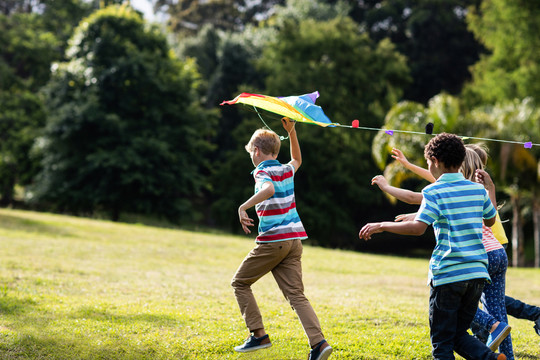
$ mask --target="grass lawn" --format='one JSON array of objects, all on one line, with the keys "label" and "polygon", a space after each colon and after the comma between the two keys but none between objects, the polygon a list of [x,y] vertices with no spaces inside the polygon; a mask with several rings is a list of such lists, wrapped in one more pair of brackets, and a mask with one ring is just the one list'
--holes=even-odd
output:
[{"label": "grass lawn", "polygon": [[[267,275],[253,287],[274,346],[252,354],[237,354],[231,349],[243,341],[247,333],[230,286],[230,280],[240,262],[253,246],[253,241],[244,237],[166,229],[139,225],[132,225],[39,213],[0,209],[0,359],[305,359],[308,352],[307,340],[295,315],[282,296],[272,277]],[[327,339],[335,349],[331,359],[431,359],[428,322],[427,260],[373,255],[305,246],[303,261],[306,293],[319,317]],[[507,294],[527,302],[540,305],[540,269],[512,269],[507,275]],[[540,337],[534,332],[532,322],[510,318],[516,359],[540,359]]]}]

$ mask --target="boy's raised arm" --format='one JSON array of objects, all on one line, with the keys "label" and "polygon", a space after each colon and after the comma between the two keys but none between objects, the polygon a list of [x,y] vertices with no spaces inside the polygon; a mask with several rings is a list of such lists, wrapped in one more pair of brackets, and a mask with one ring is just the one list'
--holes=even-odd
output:
[{"label": "boy's raised arm", "polygon": [[296,122],[284,116],[281,120],[284,128],[289,134],[290,144],[291,161],[288,163],[294,166],[296,172],[302,163],[302,157],[299,144],[296,133],[295,126]]}]

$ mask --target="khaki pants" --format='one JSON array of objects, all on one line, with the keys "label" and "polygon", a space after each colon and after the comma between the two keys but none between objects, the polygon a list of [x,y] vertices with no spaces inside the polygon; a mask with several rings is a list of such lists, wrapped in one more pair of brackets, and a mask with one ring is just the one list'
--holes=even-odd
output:
[{"label": "khaki pants", "polygon": [[266,243],[258,244],[244,259],[233,278],[231,284],[234,289],[235,295],[247,327],[251,331],[264,328],[261,314],[251,289],[252,284],[271,271],[279,287],[297,315],[309,340],[310,346],[314,346],[324,339],[318,319],[311,305],[304,294],[301,265],[302,245],[301,241],[297,239],[273,243]]}]

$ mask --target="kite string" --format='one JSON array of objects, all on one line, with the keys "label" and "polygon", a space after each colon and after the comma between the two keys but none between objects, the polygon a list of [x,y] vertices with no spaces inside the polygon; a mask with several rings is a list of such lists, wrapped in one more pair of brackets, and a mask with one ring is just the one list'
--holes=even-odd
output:
[{"label": "kite string", "polygon": [[[434,136],[438,134],[428,134],[424,132],[411,131],[403,130],[395,130],[379,128],[366,127],[346,125],[336,123],[331,124],[338,127],[351,128],[357,128],[362,130],[379,131],[384,131],[389,134],[392,135],[394,132],[399,133],[416,134],[421,135],[430,135]],[[463,136],[457,135],[464,139],[470,139],[487,141],[491,141],[524,145],[535,146],[540,146],[540,144],[533,143],[529,142],[522,142],[516,141],[487,138],[467,136]],[[255,111],[262,122],[269,130],[273,131],[266,123],[260,114],[255,106],[253,106]],[[285,140],[289,139],[290,132],[287,137],[279,136],[280,140]]]},{"label": "kite string", "polygon": [[[426,134],[425,132],[421,132],[402,130],[395,130],[379,128],[364,127],[358,126],[359,127],[354,127],[350,125],[345,125],[337,123],[331,124],[338,127],[351,128],[357,128],[363,130],[380,131],[384,131],[391,135],[395,132],[398,133],[403,133],[425,135],[430,135],[434,136],[438,134]],[[468,136],[464,136],[458,135],[463,139],[470,139],[487,141],[491,141],[516,144],[525,145],[527,144],[531,146],[540,146],[540,144],[528,142],[523,142],[507,140],[502,140],[498,139],[477,137]]]},{"label": "kite string", "polygon": [[[266,123],[263,119],[261,115],[259,113],[256,107],[254,105],[253,107],[255,111],[259,117],[260,119],[263,123],[269,130],[273,131]],[[279,137],[281,141],[289,139],[290,132],[287,137],[282,136],[280,135]]]}]

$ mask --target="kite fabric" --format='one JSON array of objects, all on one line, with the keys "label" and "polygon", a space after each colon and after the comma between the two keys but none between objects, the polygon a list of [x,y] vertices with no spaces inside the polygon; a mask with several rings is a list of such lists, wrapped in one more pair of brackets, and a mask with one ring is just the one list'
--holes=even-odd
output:
[{"label": "kite fabric", "polygon": [[340,125],[332,122],[324,113],[321,107],[314,104],[319,95],[319,91],[315,92],[298,96],[277,97],[273,97],[265,95],[246,93],[242,93],[232,100],[228,101],[223,101],[220,105],[226,104],[231,105],[238,103],[249,105],[286,117],[296,121],[314,124],[324,127]]}]

